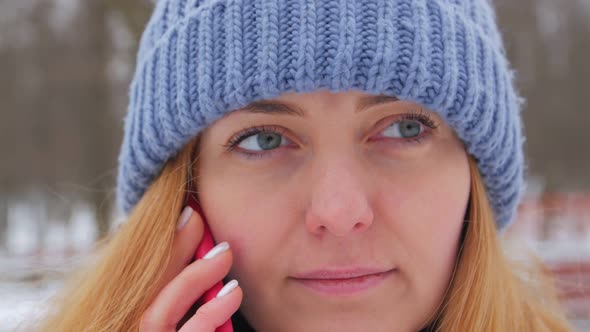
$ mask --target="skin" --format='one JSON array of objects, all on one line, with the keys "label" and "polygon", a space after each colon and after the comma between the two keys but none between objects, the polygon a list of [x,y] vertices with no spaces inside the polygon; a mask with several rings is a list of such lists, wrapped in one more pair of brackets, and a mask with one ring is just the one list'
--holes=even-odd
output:
[{"label": "skin", "polygon": [[[411,102],[380,98],[381,103],[370,105],[366,103],[372,95],[352,90],[341,94],[324,91],[302,94],[288,93],[268,101],[284,103],[299,110],[303,116],[282,112],[259,112],[270,107],[246,108],[232,112],[203,131],[196,168],[199,200],[217,243],[227,241],[232,248],[220,256],[217,277],[229,270],[227,279],[236,278],[241,285],[222,301],[209,302],[218,310],[208,310],[219,322],[233,314],[241,300],[240,311],[256,331],[417,331],[432,320],[447,290],[454,267],[465,213],[468,204],[470,180],[467,156],[463,145],[451,129],[437,114]],[[310,289],[293,277],[298,274],[319,269],[343,269],[360,266],[389,271],[377,286],[353,293],[329,294]],[[278,144],[262,146],[258,143],[259,132],[254,132],[229,150],[227,143],[242,130],[263,125],[272,133],[261,135]],[[190,285],[186,280],[183,287],[177,276],[167,287],[179,290]],[[207,315],[197,313],[203,323],[207,321]],[[172,304],[174,295],[162,296]],[[366,105],[361,112],[356,108],[361,104]],[[244,153],[260,153],[253,158]],[[151,309],[156,313],[166,309]]]}]

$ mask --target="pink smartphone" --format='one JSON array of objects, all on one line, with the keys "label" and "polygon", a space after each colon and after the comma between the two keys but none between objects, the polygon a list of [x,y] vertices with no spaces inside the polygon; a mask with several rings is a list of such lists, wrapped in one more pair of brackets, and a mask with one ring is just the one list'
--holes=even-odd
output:
[{"label": "pink smartphone", "polygon": [[[201,216],[204,224],[204,231],[202,239],[196,250],[195,259],[200,259],[208,253],[215,245],[210,229],[203,212],[198,201],[194,195],[190,194],[188,198],[188,205]],[[222,281],[218,281],[213,287],[206,291],[200,299],[201,305],[215,298],[218,293],[224,286]],[[233,326],[230,318],[222,325],[216,329],[216,332],[233,332]]]}]

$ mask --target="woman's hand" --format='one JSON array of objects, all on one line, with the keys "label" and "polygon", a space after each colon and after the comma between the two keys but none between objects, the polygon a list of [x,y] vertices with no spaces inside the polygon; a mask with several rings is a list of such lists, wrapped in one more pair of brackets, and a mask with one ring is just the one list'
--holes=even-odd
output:
[{"label": "woman's hand", "polygon": [[[205,291],[221,280],[229,272],[232,262],[232,254],[227,243],[221,243],[212,249],[206,259],[200,259],[189,264],[203,235],[203,222],[198,213],[187,207],[180,216],[176,235],[174,240],[172,257],[160,282],[159,293],[144,313],[141,320],[139,330],[147,332],[161,332],[176,331],[176,327],[191,307],[202,295]],[[181,328],[180,332],[213,332],[226,321],[237,311],[242,300],[243,293],[238,285],[233,290],[202,305],[196,312]],[[227,288],[235,285],[235,281],[227,284],[220,293],[228,290]],[[208,257],[213,252],[218,253],[213,257]]]}]

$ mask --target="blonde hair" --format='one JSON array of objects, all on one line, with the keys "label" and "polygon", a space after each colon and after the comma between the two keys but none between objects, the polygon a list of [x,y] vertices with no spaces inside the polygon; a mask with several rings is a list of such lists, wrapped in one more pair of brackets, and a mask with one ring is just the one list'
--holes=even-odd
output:
[{"label": "blonde hair", "polygon": [[[110,237],[99,243],[97,259],[73,275],[48,307],[53,308],[39,323],[35,330],[51,332],[58,331],[137,331],[142,314],[163,285],[158,284],[170,258],[176,222],[182,208],[185,192],[194,190],[193,166],[196,161],[195,154],[199,137],[192,141],[174,158],[169,160],[158,177],[146,192],[123,225]],[[437,317],[431,324],[435,331],[571,331],[558,303],[549,278],[544,271],[511,264],[506,259],[501,249],[491,209],[475,162],[470,157],[470,168],[472,173],[469,224],[457,261],[456,270]]]},{"label": "blonde hair", "polygon": [[467,229],[457,261],[457,265],[450,287],[435,325],[437,331],[533,331],[537,332],[548,331],[556,332],[573,330],[567,320],[558,300],[552,277],[539,259],[531,255],[529,263],[508,260],[502,250],[500,238],[497,234],[492,209],[487,197],[484,184],[474,159],[469,157],[471,177],[471,194]]}]

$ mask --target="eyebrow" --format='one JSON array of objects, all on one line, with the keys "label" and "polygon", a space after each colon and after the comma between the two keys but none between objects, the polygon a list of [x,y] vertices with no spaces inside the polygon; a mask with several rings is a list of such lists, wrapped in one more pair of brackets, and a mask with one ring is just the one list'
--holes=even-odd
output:
[{"label": "eyebrow", "polygon": [[[240,109],[235,110],[241,112],[281,115],[291,115],[301,117],[305,117],[305,112],[300,108],[290,103],[273,100],[258,100],[260,101],[255,101]],[[397,97],[385,95],[373,95],[369,96],[361,97],[357,105],[355,113],[358,113],[366,110],[371,107],[387,103],[399,101]]]}]

